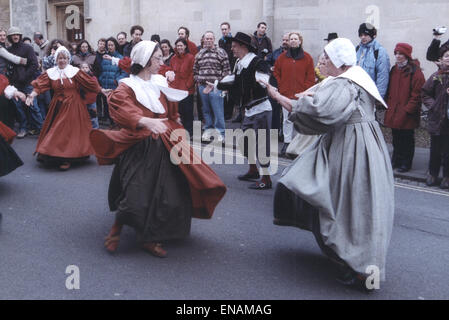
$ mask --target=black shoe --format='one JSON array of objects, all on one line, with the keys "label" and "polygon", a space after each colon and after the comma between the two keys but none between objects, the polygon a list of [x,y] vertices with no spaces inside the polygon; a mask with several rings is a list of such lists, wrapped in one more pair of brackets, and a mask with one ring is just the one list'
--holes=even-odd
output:
[{"label": "black shoe", "polygon": [[447,177],[443,178],[443,179],[440,186],[441,189],[449,189],[449,178]]},{"label": "black shoe", "polygon": [[359,290],[366,293],[370,293],[374,292],[375,289],[369,289],[367,286],[367,278],[365,275],[359,274],[348,268],[343,272],[336,278],[337,282],[345,286],[354,288],[355,289]]},{"label": "black shoe", "polygon": [[241,114],[240,113],[237,117],[232,120],[232,123],[241,123],[243,120],[243,118]]},{"label": "black shoe", "polygon": [[406,167],[407,166],[402,166],[398,168],[397,171],[397,172],[401,173],[405,173],[410,171],[410,168]]},{"label": "black shoe", "polygon": [[289,143],[284,143],[284,144],[281,150],[280,155],[282,157],[286,157],[286,153],[289,146]]},{"label": "black shoe", "polygon": [[267,190],[272,189],[272,183],[256,182],[256,183],[250,186],[249,185],[249,189],[256,190]]},{"label": "black shoe", "polygon": [[239,176],[238,177],[239,180],[242,181],[248,181],[252,182],[252,181],[260,179],[260,175],[259,173],[253,174],[247,173],[247,174]]},{"label": "black shoe", "polygon": [[431,175],[428,175],[426,182],[426,185],[430,187],[435,186],[438,184],[437,179],[438,178]]}]

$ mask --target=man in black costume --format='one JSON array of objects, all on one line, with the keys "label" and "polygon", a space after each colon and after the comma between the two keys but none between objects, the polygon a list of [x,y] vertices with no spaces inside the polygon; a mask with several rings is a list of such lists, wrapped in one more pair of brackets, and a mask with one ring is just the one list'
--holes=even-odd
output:
[{"label": "man in black costume", "polygon": [[[245,109],[245,114],[242,125],[243,132],[251,129],[255,131],[256,143],[248,141],[248,137],[246,135],[242,144],[244,156],[250,160],[250,167],[249,172],[238,177],[240,181],[245,181],[256,182],[249,187],[255,190],[264,190],[272,188],[272,182],[268,171],[270,165],[269,161],[262,163],[258,144],[260,131],[266,130],[266,151],[264,156],[270,157],[270,133],[272,118],[272,108],[266,88],[257,81],[262,80],[268,83],[270,75],[270,67],[268,63],[256,55],[257,50],[251,43],[251,36],[239,32],[232,39],[232,50],[237,60],[233,75],[226,77],[219,82],[216,82],[215,87],[220,90],[229,91],[230,96],[237,105]],[[261,167],[262,174],[260,174],[256,163],[257,158]],[[213,84],[209,83],[210,88]]]}]

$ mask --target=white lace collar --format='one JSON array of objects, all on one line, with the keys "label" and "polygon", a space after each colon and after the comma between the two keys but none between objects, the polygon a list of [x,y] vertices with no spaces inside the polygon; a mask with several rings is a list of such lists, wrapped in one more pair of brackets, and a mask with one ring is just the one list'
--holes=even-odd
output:
[{"label": "white lace collar", "polygon": [[74,67],[70,65],[66,65],[68,66],[64,69],[59,69],[59,67],[54,67],[47,70],[48,77],[52,80],[61,80],[61,84],[62,82],[62,74],[63,74],[71,81],[70,79],[74,77],[79,71],[79,68]]},{"label": "white lace collar", "polygon": [[242,70],[248,68],[249,65],[257,55],[251,52],[246,55],[242,59],[237,61],[236,66],[237,71],[236,69],[237,74],[240,74]]},{"label": "white lace collar", "polygon": [[144,107],[157,114],[164,114],[166,111],[159,99],[162,91],[170,102],[178,102],[184,99],[188,96],[188,92],[180,90],[169,88],[166,78],[161,75],[153,75],[149,81],[146,81],[135,75],[132,75],[128,78],[123,79],[119,82],[122,82],[129,86],[134,92],[139,103],[141,103]]}]

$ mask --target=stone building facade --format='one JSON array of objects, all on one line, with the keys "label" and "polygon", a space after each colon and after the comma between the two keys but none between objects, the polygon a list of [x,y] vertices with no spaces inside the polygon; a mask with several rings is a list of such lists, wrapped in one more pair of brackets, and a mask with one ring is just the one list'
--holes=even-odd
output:
[{"label": "stone building facade", "polygon": [[144,0],[0,0],[0,26],[6,28],[11,24],[21,27],[26,35],[31,36],[34,31],[39,30],[50,39],[59,38],[76,41],[86,39],[95,45],[96,40],[101,37],[115,36],[119,31],[129,31],[131,25],[140,23],[145,29],[144,39],[149,39],[152,34],[157,34],[172,41],[176,39],[178,26],[185,25],[191,30],[191,40],[198,43],[205,30],[214,30],[218,38],[220,34],[219,24],[224,21],[230,22],[233,32],[241,31],[253,34],[259,21],[266,21],[269,26],[269,34],[276,48],[280,45],[282,34],[288,31],[300,31],[304,37],[304,48],[316,59],[322,50],[325,43],[323,40],[329,32],[335,32],[358,43],[358,26],[363,22],[368,21],[374,23],[379,29],[378,40],[386,47],[392,59],[394,47],[397,42],[408,42],[414,46],[414,55],[421,60],[426,76],[435,70],[435,66],[425,60],[426,50],[432,38],[431,30],[437,25],[448,25],[449,0],[412,0],[402,1],[380,0],[248,0],[172,0],[166,1]]}]

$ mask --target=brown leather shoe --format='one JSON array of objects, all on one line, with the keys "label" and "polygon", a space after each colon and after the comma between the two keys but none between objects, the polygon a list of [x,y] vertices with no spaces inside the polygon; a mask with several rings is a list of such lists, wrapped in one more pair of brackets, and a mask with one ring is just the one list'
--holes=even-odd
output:
[{"label": "brown leather shoe", "polygon": [[69,162],[65,162],[63,163],[59,166],[59,169],[62,171],[67,171],[71,168],[71,164]]}]

